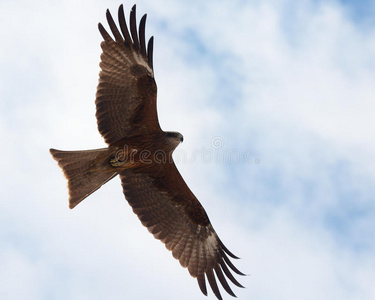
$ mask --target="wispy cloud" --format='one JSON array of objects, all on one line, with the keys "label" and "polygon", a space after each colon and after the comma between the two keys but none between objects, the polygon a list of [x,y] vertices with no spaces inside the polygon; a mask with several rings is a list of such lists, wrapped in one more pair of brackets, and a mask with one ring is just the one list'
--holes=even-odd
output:
[{"label": "wispy cloud", "polygon": [[[257,164],[205,163],[204,159],[177,165],[186,181],[205,207],[217,232],[230,249],[241,257],[238,268],[251,275],[241,282],[248,288],[236,293],[240,299],[374,299],[375,261],[373,236],[375,225],[374,189],[375,171],[374,165],[375,59],[375,31],[369,17],[364,21],[359,16],[373,13],[347,1],[301,1],[297,3],[286,1],[209,1],[193,3],[178,1],[138,1],[138,14],[148,13],[147,34],[155,36],[155,70],[158,87],[158,109],[162,129],[181,131],[186,139],[178,150],[191,155],[198,149],[211,149],[213,139],[219,137],[222,144],[219,150],[232,149],[238,152],[250,150]],[[105,146],[96,130],[94,99],[99,70],[100,36],[95,27],[100,20],[104,25],[106,4],[99,2],[79,2],[61,1],[55,5],[43,0],[36,3],[4,1],[0,3],[1,33],[4,43],[0,50],[1,133],[4,143],[1,150],[2,158],[0,228],[0,282],[0,297],[94,299],[114,298],[149,299],[155,295],[164,299],[202,299],[195,281],[141,225],[123,197],[120,182],[116,178],[71,211],[67,207],[67,193],[63,176],[47,152],[49,147],[72,149],[98,148]],[[117,11],[117,5],[111,4],[110,11]]]}]

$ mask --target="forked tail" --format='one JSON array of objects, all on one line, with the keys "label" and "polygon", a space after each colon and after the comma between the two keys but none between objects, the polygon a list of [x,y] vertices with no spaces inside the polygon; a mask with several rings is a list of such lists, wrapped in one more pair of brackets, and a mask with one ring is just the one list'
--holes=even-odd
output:
[{"label": "forked tail", "polygon": [[50,149],[50,152],[59,165],[62,169],[64,174],[68,181],[69,197],[69,207],[72,209],[83,200],[98,189],[104,184],[117,175],[117,172],[107,168],[98,168],[93,165],[94,161],[102,160],[99,157],[108,158],[110,154],[108,148],[103,149],[80,151],[63,151],[54,149]]}]

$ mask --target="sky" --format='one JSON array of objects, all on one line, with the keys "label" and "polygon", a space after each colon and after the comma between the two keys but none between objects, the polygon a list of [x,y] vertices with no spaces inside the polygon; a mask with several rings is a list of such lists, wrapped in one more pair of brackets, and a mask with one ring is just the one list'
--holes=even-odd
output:
[{"label": "sky", "polygon": [[[139,0],[137,4],[138,19],[147,12],[146,36],[155,36],[154,68],[158,89],[158,113],[162,129],[181,132],[185,138],[174,154],[178,168],[189,186],[205,208],[216,231],[226,246],[242,259],[235,261],[237,267],[249,276],[237,278],[246,288],[232,288],[240,299],[375,299],[375,120],[375,6],[372,1],[275,0],[165,1]],[[105,11],[108,7],[115,15],[121,1],[18,1],[2,0],[0,4],[0,134],[2,138],[0,188],[0,299],[216,299],[210,289],[208,297],[202,295],[195,280],[141,224],[124,198],[119,178],[115,178],[72,210],[68,208],[66,180],[47,149],[80,150],[106,147],[96,126],[94,99],[98,80],[101,37],[96,24],[101,21],[107,29]],[[124,2],[126,16],[134,3]],[[232,298],[221,290],[226,300]]]}]

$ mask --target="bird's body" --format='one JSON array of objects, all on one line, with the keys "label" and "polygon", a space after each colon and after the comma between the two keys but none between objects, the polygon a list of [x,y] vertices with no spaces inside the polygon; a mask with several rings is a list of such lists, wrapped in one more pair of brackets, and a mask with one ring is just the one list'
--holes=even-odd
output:
[{"label": "bird's body", "polygon": [[235,272],[244,275],[233,266],[227,255],[236,258],[224,245],[218,237],[203,207],[186,184],[173,162],[172,153],[183,140],[183,136],[177,132],[166,132],[161,130],[158,120],[156,106],[157,89],[154,77],[152,52],[153,48],[153,37],[150,40],[146,49],[145,34],[146,15],[141,18],[138,35],[134,6],[130,14],[130,33],[125,20],[122,4],[119,9],[119,21],[121,34],[107,10],[107,19],[115,41],[99,23],[99,30],[103,37],[99,81],[96,97],[96,114],[99,129],[109,148],[80,151],[64,151],[49,149],[52,155],[62,169],[68,181],[69,195],[69,207],[73,208],[88,196],[114,177],[119,174],[126,199],[142,223],[155,237],[163,242],[183,267],[187,267],[191,275],[197,278],[201,291],[207,296],[205,276],[208,280],[216,296],[221,299],[214,273],[228,294],[234,295],[225,278],[224,274],[237,286],[242,287],[229,271],[228,266]]}]

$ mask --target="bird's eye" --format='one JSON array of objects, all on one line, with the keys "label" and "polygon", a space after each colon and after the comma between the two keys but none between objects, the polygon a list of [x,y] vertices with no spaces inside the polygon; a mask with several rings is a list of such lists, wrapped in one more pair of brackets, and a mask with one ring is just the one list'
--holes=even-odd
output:
[{"label": "bird's eye", "polygon": [[184,138],[183,139],[183,135],[180,139],[181,142],[183,142]]}]

